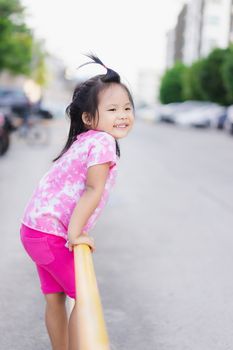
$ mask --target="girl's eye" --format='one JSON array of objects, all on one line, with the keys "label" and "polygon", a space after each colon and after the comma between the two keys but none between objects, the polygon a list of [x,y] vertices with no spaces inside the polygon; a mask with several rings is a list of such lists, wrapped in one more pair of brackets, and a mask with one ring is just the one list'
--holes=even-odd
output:
[{"label": "girl's eye", "polygon": [[109,109],[108,111],[116,111],[116,109],[114,107],[113,109]]},{"label": "girl's eye", "polygon": [[127,110],[131,110],[131,108],[129,107],[127,108],[125,109]]}]

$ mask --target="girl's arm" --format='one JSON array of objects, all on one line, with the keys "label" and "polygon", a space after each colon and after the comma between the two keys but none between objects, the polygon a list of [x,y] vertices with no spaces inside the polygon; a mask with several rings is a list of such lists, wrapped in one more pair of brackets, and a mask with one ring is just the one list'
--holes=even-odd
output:
[{"label": "girl's arm", "polygon": [[74,209],[69,223],[68,230],[68,238],[71,244],[82,234],[82,229],[98,205],[102,195],[108,175],[110,162],[89,167],[87,174],[86,188],[83,194]]}]

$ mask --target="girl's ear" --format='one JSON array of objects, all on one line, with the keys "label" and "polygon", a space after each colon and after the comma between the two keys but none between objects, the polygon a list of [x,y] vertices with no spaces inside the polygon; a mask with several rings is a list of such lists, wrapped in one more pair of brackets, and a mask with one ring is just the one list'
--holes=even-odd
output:
[{"label": "girl's ear", "polygon": [[89,116],[87,112],[83,112],[82,115],[82,119],[83,123],[87,125],[87,126],[91,126],[91,121]]}]

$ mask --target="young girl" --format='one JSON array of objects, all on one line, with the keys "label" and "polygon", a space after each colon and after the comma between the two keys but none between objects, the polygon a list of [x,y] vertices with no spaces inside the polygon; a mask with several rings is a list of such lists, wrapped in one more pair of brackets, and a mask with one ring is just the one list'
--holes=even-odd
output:
[{"label": "young girl", "polygon": [[65,301],[66,295],[78,300],[75,289],[73,246],[82,243],[88,244],[93,252],[95,251],[94,240],[87,234],[94,226],[108,199],[109,193],[115,182],[120,151],[117,140],[127,136],[134,123],[134,105],[132,97],[128,89],[121,81],[118,73],[108,68],[95,55],[86,55],[93,60],[84,64],[95,63],[104,66],[107,70],[106,74],[94,76],[76,87],[71,102],[66,111],[70,119],[70,128],[67,141],[59,156],[53,160],[53,164],[40,181],[25,209],[20,230],[22,244],[31,258],[35,262],[39,277],[42,292],[45,296],[46,302],[45,321],[53,350],[77,350],[75,343],[76,322],[75,315],[75,305],[68,322],[66,312]]}]

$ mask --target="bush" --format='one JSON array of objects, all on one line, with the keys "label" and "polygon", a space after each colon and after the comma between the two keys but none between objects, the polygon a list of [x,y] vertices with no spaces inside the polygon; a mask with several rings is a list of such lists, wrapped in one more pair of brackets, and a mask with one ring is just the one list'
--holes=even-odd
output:
[{"label": "bush", "polygon": [[233,47],[232,45],[229,49],[222,67],[222,71],[223,81],[227,94],[226,99],[227,97],[227,101],[229,104],[233,104]]},{"label": "bush", "polygon": [[21,0],[0,0],[0,72],[6,70],[7,70],[16,75],[19,74],[30,76],[41,85],[45,82],[45,53],[42,44],[37,41],[33,36],[31,29],[26,25],[24,17],[25,17],[25,9],[21,4]]},{"label": "bush", "polygon": [[0,71],[6,69],[10,71],[15,74],[29,74],[30,70],[30,65],[32,57],[32,50],[33,38],[31,32],[24,22],[24,9],[21,5],[19,0],[1,0],[0,3]]},{"label": "bush", "polygon": [[185,100],[205,100],[205,98],[203,95],[200,80],[200,76],[203,69],[203,66],[205,61],[206,60],[202,59],[195,62],[189,67],[185,70],[183,78],[183,95]]},{"label": "bush", "polygon": [[167,70],[163,76],[161,81],[160,92],[160,101],[163,103],[179,102],[183,102],[184,101],[183,92],[183,76],[186,69],[186,67],[183,63],[177,62],[173,67]]},{"label": "bush", "polygon": [[218,49],[213,50],[203,62],[200,67],[197,78],[200,84],[200,92],[202,100],[207,100],[218,103],[224,105],[228,105],[227,96],[227,91],[223,80],[223,76],[222,72],[224,63],[229,49]]}]

